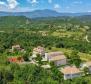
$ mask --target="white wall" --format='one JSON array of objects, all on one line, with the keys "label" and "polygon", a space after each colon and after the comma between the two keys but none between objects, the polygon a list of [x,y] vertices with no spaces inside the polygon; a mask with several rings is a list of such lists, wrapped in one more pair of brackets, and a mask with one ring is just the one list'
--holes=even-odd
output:
[{"label": "white wall", "polygon": [[66,59],[61,60],[55,61],[55,64],[58,66],[67,64],[66,63]]},{"label": "white wall", "polygon": [[76,77],[80,77],[81,75],[81,73],[76,73],[78,74],[65,74],[64,76],[64,80],[71,79]]}]

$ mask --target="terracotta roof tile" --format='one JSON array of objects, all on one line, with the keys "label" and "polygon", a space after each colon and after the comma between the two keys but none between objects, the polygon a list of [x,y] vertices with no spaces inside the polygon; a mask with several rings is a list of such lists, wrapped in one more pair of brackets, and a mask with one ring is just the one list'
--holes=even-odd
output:
[{"label": "terracotta roof tile", "polygon": [[82,72],[77,68],[74,66],[68,66],[66,67],[65,67],[60,71],[64,74],[74,74]]},{"label": "terracotta roof tile", "polygon": [[55,56],[50,59],[52,61],[56,61],[64,59],[65,59],[67,58],[63,55],[59,56]]}]

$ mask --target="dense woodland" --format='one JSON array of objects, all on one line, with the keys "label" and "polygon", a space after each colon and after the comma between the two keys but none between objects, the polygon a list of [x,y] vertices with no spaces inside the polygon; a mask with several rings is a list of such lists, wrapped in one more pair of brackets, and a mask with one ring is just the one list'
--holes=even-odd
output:
[{"label": "dense woodland", "polygon": [[[40,45],[46,48],[46,51],[52,51],[59,50],[64,52],[68,58],[72,59],[71,62],[76,64],[78,65],[79,61],[85,62],[83,61],[91,60],[91,20],[88,18],[91,18],[90,16],[71,17],[46,18],[43,18],[31,19],[21,16],[22,17],[12,16],[7,16],[5,17],[0,17],[0,84],[91,84],[91,76],[89,75],[87,75],[83,77],[77,78],[70,80],[63,80],[62,74],[59,72],[56,66],[54,66],[49,70],[44,69],[39,66],[33,65],[34,64],[24,65],[19,65],[14,63],[10,63],[7,61],[7,57],[12,56],[17,56],[19,55],[24,56],[24,55],[18,52],[13,54],[8,53],[8,48],[9,50],[12,46],[13,45],[17,44],[21,45],[21,47],[25,49],[27,54],[26,53],[26,57],[29,57],[32,52],[33,48]],[[78,57],[76,61],[74,62],[75,56],[77,56]]]}]

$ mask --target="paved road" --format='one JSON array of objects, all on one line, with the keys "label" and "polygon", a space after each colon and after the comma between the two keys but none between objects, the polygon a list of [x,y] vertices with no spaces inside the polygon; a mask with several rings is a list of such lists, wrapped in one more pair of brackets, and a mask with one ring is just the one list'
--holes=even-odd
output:
[{"label": "paved road", "polygon": [[88,36],[87,34],[85,38],[88,43],[91,41],[88,40]]}]

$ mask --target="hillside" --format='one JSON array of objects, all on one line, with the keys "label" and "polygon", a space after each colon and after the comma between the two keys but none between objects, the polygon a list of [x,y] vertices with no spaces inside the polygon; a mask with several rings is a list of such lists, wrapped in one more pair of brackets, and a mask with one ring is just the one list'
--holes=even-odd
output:
[{"label": "hillside", "polygon": [[[91,24],[91,16],[90,15],[88,16],[82,16],[70,17],[64,16],[58,17],[54,17],[44,18],[46,17],[42,18],[37,18],[31,19],[24,16],[4,16],[0,17],[0,28],[7,28],[5,27],[12,28],[23,28],[21,27],[26,28],[30,27],[29,28],[32,26],[35,26],[37,22],[38,24],[39,22],[38,26],[39,25],[41,24],[39,23],[44,24],[44,22],[47,24],[53,24],[58,25],[66,23],[64,22],[69,23],[82,25],[86,25],[91,26],[90,22]],[[60,22],[62,23],[59,23]]]},{"label": "hillside", "polygon": [[[0,17],[0,84],[61,84],[84,84],[82,83],[90,84],[91,82],[91,75],[85,74],[85,70],[82,70],[83,73],[81,77],[74,78],[70,80],[64,80],[63,74],[61,73],[60,69],[65,67],[63,66],[56,66],[55,67],[54,62],[52,62],[42,60],[41,54],[40,56],[38,53],[37,57],[32,59],[33,55],[33,51],[37,46],[41,46],[45,49],[43,51],[50,53],[51,52],[62,52],[67,59],[67,63],[65,66],[69,65],[70,66],[75,65],[73,66],[80,67],[80,64],[86,62],[91,61],[91,23],[90,16],[83,16],[71,17],[63,16],[59,17],[37,18],[30,19],[24,16],[2,16],[4,17]],[[51,67],[47,69],[46,69],[41,66],[43,65],[48,65]],[[21,47],[19,48],[20,47],[14,49],[15,46],[13,45],[17,45]],[[85,21],[85,24],[82,22]]]},{"label": "hillside", "polygon": [[24,25],[29,24],[31,20],[30,19],[23,16],[3,16],[5,17],[0,17],[0,26],[1,28],[5,28],[7,27],[10,28],[8,27],[13,28],[20,28]]}]

